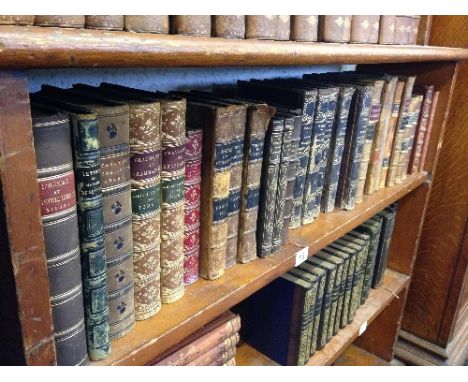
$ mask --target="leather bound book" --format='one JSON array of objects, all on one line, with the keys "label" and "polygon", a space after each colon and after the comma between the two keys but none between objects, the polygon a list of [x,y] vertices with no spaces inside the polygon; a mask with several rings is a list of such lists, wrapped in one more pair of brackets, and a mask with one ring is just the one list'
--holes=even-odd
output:
[{"label": "leather bound book", "polygon": [[409,25],[409,19],[407,16],[403,16],[399,15],[400,16],[396,16],[395,29],[395,38],[394,43],[400,45],[406,44],[405,40],[406,36],[406,30]]},{"label": "leather bound book", "polygon": [[350,43],[371,43],[375,44],[378,43],[379,31],[379,23],[380,15],[353,15],[351,22]]},{"label": "leather bound book", "polygon": [[294,41],[298,41],[313,42],[317,41],[318,37],[318,15],[292,15],[291,18],[291,32],[290,39]]},{"label": "leather bound book", "polygon": [[424,140],[424,136],[427,130],[428,123],[429,119],[432,100],[434,91],[434,86],[423,86],[419,85],[414,87],[414,93],[419,94],[423,96],[423,101],[421,111],[416,126],[416,130],[414,136],[414,142],[412,150],[411,150],[407,169],[409,174],[417,173],[421,157]]},{"label": "leather bound book", "polygon": [[109,313],[109,339],[114,340],[121,337],[133,329],[135,323],[134,300],[133,247],[131,199],[130,155],[129,138],[129,110],[128,105],[106,100],[100,97],[90,96],[77,89],[64,89],[43,85],[42,92],[46,95],[75,106],[85,107],[96,113],[97,117],[100,146],[104,223]]},{"label": "leather bound book", "polygon": [[236,39],[244,39],[245,35],[245,15],[216,15],[212,17],[212,37],[218,37]]},{"label": "leather bound book", "polygon": [[236,366],[236,360],[234,356],[233,358],[230,358],[232,359],[228,361],[222,366]]},{"label": "leather bound book", "polygon": [[320,41],[327,42],[333,42],[337,43],[344,42],[349,42],[351,33],[351,22],[352,16],[348,15],[327,15],[325,16],[319,16],[319,29]]},{"label": "leather bound book", "polygon": [[236,347],[229,349],[226,350],[218,356],[215,360],[208,364],[208,366],[235,366],[235,361]]},{"label": "leather bound book", "polygon": [[124,30],[124,16],[120,15],[85,15],[85,27],[88,29],[94,29],[115,30]]},{"label": "leather bound book", "polygon": [[336,266],[336,275],[334,288],[332,294],[332,305],[331,316],[328,329],[327,340],[328,342],[332,336],[336,335],[339,329],[340,325],[343,306],[344,297],[347,273],[345,273],[345,262],[341,257],[335,256],[325,251],[320,251],[313,255],[320,259],[326,261]]},{"label": "leather bound book", "polygon": [[200,222],[201,182],[202,153],[203,133],[203,129],[191,129],[187,126],[187,140],[185,150],[185,181],[184,188],[185,192],[184,213],[185,228],[184,229],[184,284],[189,285],[195,282],[199,277],[200,230]]},{"label": "leather bound book", "polygon": [[239,331],[241,326],[241,321],[240,316],[230,311],[226,312],[179,342],[175,347],[170,349],[151,362],[152,365],[163,366],[180,366],[189,364],[197,359],[214,347],[224,343],[228,346],[237,340]]},{"label": "leather bound book", "polygon": [[[80,248],[72,152],[69,119],[67,114],[44,108],[32,106],[32,125],[37,167],[37,172],[43,229],[50,293],[50,299],[54,329],[54,335],[57,358],[57,365],[86,365],[88,361],[83,304],[83,290],[81,276]],[[67,240],[62,239],[67,236]]]},{"label": "leather bound book", "polygon": [[408,114],[411,98],[411,96],[415,80],[414,75],[409,77],[400,77],[405,83],[399,111],[398,118],[395,128],[392,148],[387,175],[386,186],[394,186],[397,174],[400,157],[400,153],[402,150],[402,146],[404,142],[405,132],[407,125],[407,121],[409,117],[409,112]]},{"label": "leather bound book", "polygon": [[307,332],[305,324],[308,315],[307,308],[313,304],[313,287],[311,283],[289,273],[286,273],[265,287],[258,291],[240,304],[239,308],[242,319],[241,338],[268,357],[283,365],[299,366],[305,364],[309,359],[307,339]]},{"label": "leather bound book", "polygon": [[276,39],[277,33],[278,17],[280,16],[274,15],[248,15],[245,20],[246,26],[245,39]]},{"label": "leather bound book", "polygon": [[417,39],[420,21],[421,16],[411,16],[410,23],[410,27],[411,27],[409,39],[408,44],[415,45],[417,44]]},{"label": "leather bound book", "polygon": [[170,17],[170,28],[172,34],[188,35],[199,36],[211,36],[211,15],[175,15]]},{"label": "leather bound book", "polygon": [[379,37],[378,44],[394,44],[395,42],[396,16],[394,15],[380,15],[380,24]]},{"label": "leather bound book", "polygon": [[34,18],[34,25],[38,26],[49,27],[56,27],[79,28],[84,28],[85,24],[85,15],[35,15]]},{"label": "leather bound book", "polygon": [[388,174],[390,161],[395,134],[401,103],[402,98],[405,85],[405,81],[399,79],[396,84],[395,89],[390,115],[387,132],[384,138],[383,147],[383,152],[382,163],[380,173],[379,188],[384,188],[386,185],[386,181]]},{"label": "leather bound book", "polygon": [[186,366],[220,366],[235,356],[236,350],[236,345],[239,341],[240,338],[238,333],[235,334],[222,342],[214,345],[213,347],[192,361],[186,364]]},{"label": "leather bound book", "polygon": [[163,34],[169,34],[169,15],[124,15],[124,30],[131,32],[148,33]]},{"label": "leather bound book", "polygon": [[[109,333],[109,310],[107,302],[107,290],[106,255],[104,237],[103,208],[103,202],[101,181],[100,148],[98,133],[97,116],[88,109],[78,108],[38,93],[30,94],[31,104],[45,105],[56,110],[65,110],[68,114],[73,136],[74,168],[75,172],[76,194],[78,206],[78,223],[80,243],[84,307],[85,315],[86,337],[89,359],[94,360],[105,359],[110,352]],[[62,239],[53,242],[62,243]]]},{"label": "leather bound book", "polygon": [[376,218],[382,217],[382,225],[378,249],[377,252],[375,267],[374,273],[372,281],[372,288],[377,288],[382,284],[384,276],[388,261],[389,249],[393,232],[394,225],[396,216],[396,206],[392,205],[379,213]]},{"label": "leather bound book", "polygon": [[140,100],[130,95],[124,95],[87,85],[77,84],[73,88],[87,94],[93,94],[112,101],[126,103],[129,108],[129,133],[132,215],[133,245],[133,267],[135,283],[134,292],[135,318],[141,320],[151,317],[158,312],[161,306],[160,291],[160,235],[154,235],[160,231],[161,158],[161,137],[160,126],[161,112],[160,103]]},{"label": "leather bound book", "polygon": [[424,140],[421,152],[421,158],[420,158],[418,171],[421,172],[424,170],[425,159],[427,154],[427,150],[429,145],[432,128],[439,95],[439,91],[435,91],[433,94],[429,117],[427,129],[424,135]]},{"label": "leather bound book", "polygon": [[275,40],[286,41],[290,40],[290,33],[291,29],[290,16],[288,15],[278,15],[277,18],[276,33]]},{"label": "leather bound book", "polygon": [[31,15],[0,15],[0,25],[20,25],[24,26],[33,25],[35,16]]},{"label": "leather bound book", "polygon": [[[371,249],[371,245],[375,245],[375,240],[374,242],[375,235],[366,232],[354,230],[348,233],[349,236],[354,238],[356,243],[366,243],[365,257],[363,267],[363,282],[361,295],[360,300],[360,304],[364,304],[368,296],[370,287],[370,283],[368,273],[370,266],[369,258],[375,255],[377,248],[373,247]],[[378,239],[377,242],[378,245]]]}]

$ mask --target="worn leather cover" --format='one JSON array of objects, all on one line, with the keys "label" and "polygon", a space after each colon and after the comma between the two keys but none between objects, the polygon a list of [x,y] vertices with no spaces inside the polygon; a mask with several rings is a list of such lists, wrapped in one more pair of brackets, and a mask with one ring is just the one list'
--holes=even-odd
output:
[{"label": "worn leather cover", "polygon": [[245,29],[246,27],[245,37],[248,39],[276,39],[277,35],[277,30],[278,20],[279,16],[275,15],[247,15],[245,22],[246,24]]},{"label": "worn leather cover", "polygon": [[219,37],[237,39],[243,39],[245,36],[245,15],[216,15],[212,17],[212,37]]},{"label": "worn leather cover", "polygon": [[375,248],[371,248],[371,244],[375,244],[375,243],[371,234],[355,230],[348,233],[349,240],[350,242],[352,237],[352,242],[358,245],[362,245],[364,249],[363,248],[365,258],[363,264],[363,281],[360,299],[359,305],[364,304],[368,296],[369,290],[369,280],[366,276],[368,272],[368,268],[369,258],[373,254],[371,252],[376,250]]},{"label": "worn leather cover", "polygon": [[34,25],[38,26],[49,27],[58,27],[79,28],[83,28],[85,25],[85,16],[81,15],[35,15],[34,18]]},{"label": "worn leather cover", "polygon": [[379,23],[380,15],[353,15],[351,22],[350,43],[378,43],[379,31]]},{"label": "worn leather cover", "polygon": [[85,27],[88,29],[94,29],[115,30],[124,30],[124,15],[85,15]]},{"label": "worn leather cover", "polygon": [[[69,120],[67,113],[58,113],[52,110],[38,107],[32,107],[32,125],[37,167],[37,172],[45,248],[46,254],[55,343],[58,365],[84,365],[88,363],[83,304],[83,294],[81,276],[80,248],[72,151]],[[67,240],[62,239],[67,236]]]},{"label": "worn leather cover", "polygon": [[31,15],[0,15],[0,25],[33,25],[35,16]]},{"label": "worn leather cover", "polygon": [[418,171],[420,172],[423,171],[426,156],[432,130],[433,123],[439,95],[439,91],[434,91],[433,96],[430,112],[428,124],[426,133],[424,135],[424,142],[422,148]]},{"label": "worn leather cover", "polygon": [[211,36],[211,15],[175,15],[170,17],[171,29],[172,34],[190,35],[203,36]]},{"label": "worn leather cover", "polygon": [[221,342],[216,344],[198,357],[185,365],[190,366],[219,366],[225,363],[235,355],[236,351],[236,345],[240,340],[239,333],[236,333]]},{"label": "worn leather cover", "polygon": [[352,16],[348,15],[326,15],[319,17],[319,27],[320,41],[327,42],[349,42],[351,33],[351,22]]},{"label": "worn leather cover", "polygon": [[52,97],[48,97],[41,93],[30,94],[31,103],[46,105],[57,110],[65,110],[69,115],[73,136],[76,194],[78,205],[79,230],[85,316],[86,336],[89,359],[94,360],[104,359],[110,353],[109,332],[109,312],[107,302],[107,290],[106,257],[104,239],[103,203],[101,183],[100,148],[98,134],[97,116],[88,109],[75,107]]},{"label": "worn leather cover", "polygon": [[409,33],[411,29],[411,20],[409,16],[404,16],[398,15],[400,16],[396,16],[395,29],[395,38],[394,43],[397,44],[401,45],[408,44],[409,42]]},{"label": "worn leather cover", "polygon": [[290,39],[296,41],[301,41],[312,42],[317,41],[318,37],[318,15],[292,15],[291,18],[291,32]]},{"label": "worn leather cover", "polygon": [[380,15],[380,24],[379,37],[378,44],[395,44],[395,38],[396,20],[397,16],[393,15]]},{"label": "worn leather cover", "polygon": [[290,40],[290,33],[291,29],[290,16],[288,15],[278,15],[277,18],[276,33],[275,40],[286,41]]},{"label": "worn leather cover", "polygon": [[411,29],[409,33],[410,34],[408,44],[412,44],[413,45],[417,44],[417,39],[420,21],[421,16],[411,16],[410,21],[410,27]]},{"label": "worn leather cover", "polygon": [[398,118],[395,128],[393,143],[389,164],[386,182],[386,186],[394,186],[397,174],[400,157],[400,153],[402,150],[402,146],[404,142],[404,138],[406,133],[405,130],[408,126],[407,121],[409,117],[409,112],[408,114],[411,98],[411,96],[415,80],[414,75],[409,77],[398,77],[405,82]]},{"label": "worn leather cover", "polygon": [[124,30],[131,32],[152,33],[159,34],[169,34],[169,15],[124,15]]}]

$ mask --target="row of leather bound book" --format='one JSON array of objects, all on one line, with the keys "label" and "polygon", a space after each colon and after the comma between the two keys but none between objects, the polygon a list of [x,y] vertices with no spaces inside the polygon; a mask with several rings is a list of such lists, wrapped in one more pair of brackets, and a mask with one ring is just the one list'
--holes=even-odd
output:
[{"label": "row of leather bound book", "polygon": [[421,172],[429,138],[437,95],[432,86],[413,87],[415,77],[345,73],[306,74],[303,79],[288,79],[239,81],[237,86],[222,87],[212,92],[196,90],[165,93],[153,92],[104,83],[97,87],[81,84],[65,89],[44,85],[41,91],[30,95],[39,190],[58,364],[81,364],[105,358],[111,352],[111,341],[127,334],[135,327],[135,321],[150,318],[160,310],[162,303],[171,303],[183,297],[185,286],[195,282],[199,276],[210,280],[219,278],[236,263],[245,263],[277,253],[287,238],[289,229],[313,222],[320,214],[337,208],[350,209],[363,200],[363,195],[403,181],[407,173]]},{"label": "row of leather bound book", "polygon": [[260,39],[279,40],[365,43],[380,44],[416,44],[419,26],[420,16],[338,15],[319,16],[315,15],[251,15],[247,16],[241,15],[187,15],[167,16],[159,15],[105,16],[101,15],[91,16],[49,16],[0,16],[0,24],[33,25],[51,27],[83,28],[113,30],[124,30],[132,32],[191,35],[196,36],[208,36],[239,39]]},{"label": "row of leather bound book", "polygon": [[396,205],[392,205],[376,215],[355,229],[318,252],[297,267],[289,271],[245,300],[235,308],[242,318],[241,339],[281,365],[304,365],[315,352],[321,349],[342,329],[352,322],[359,307],[366,302],[372,288],[377,288],[382,284],[388,259],[389,247],[393,231],[396,211]]}]

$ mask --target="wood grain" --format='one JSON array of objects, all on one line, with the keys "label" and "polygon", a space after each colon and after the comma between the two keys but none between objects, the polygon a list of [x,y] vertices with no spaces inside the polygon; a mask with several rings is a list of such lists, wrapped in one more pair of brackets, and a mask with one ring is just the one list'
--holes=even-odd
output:
[{"label": "wood grain", "polygon": [[387,362],[371,353],[368,352],[358,346],[354,345],[350,345],[341,355],[335,362],[332,366],[389,366],[388,362]]},{"label": "wood grain", "polygon": [[2,189],[6,228],[8,235],[9,251],[1,251],[0,256],[9,258],[16,286],[17,312],[21,327],[25,361],[27,365],[48,365],[56,362],[49,297],[49,289],[42,227],[40,214],[38,186],[36,180],[36,162],[34,149],[27,82],[25,76],[17,72],[0,71],[0,181]]},{"label": "wood grain", "polygon": [[280,366],[280,365],[263,354],[245,342],[241,342],[238,346],[236,352],[236,365],[239,366]]},{"label": "wood grain", "polygon": [[459,49],[422,46],[401,46],[369,44],[339,44],[268,41],[256,40],[237,40],[208,37],[146,34],[96,30],[7,26],[0,26],[0,67],[17,68],[70,67],[121,67],[154,66],[233,66],[335,64],[345,64],[396,62],[449,61],[468,59],[468,49]]}]

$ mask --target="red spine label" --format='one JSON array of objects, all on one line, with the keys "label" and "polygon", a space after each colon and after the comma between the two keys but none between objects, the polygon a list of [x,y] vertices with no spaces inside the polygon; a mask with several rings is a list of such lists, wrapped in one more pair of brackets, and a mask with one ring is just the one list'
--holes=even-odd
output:
[{"label": "red spine label", "polygon": [[44,217],[58,213],[73,208],[76,204],[75,184],[73,172],[67,172],[67,173],[45,178],[38,179],[40,201],[41,205],[41,216]]}]

